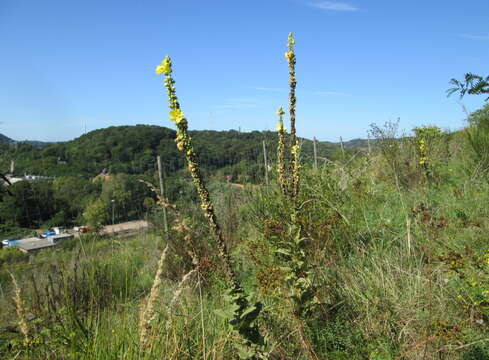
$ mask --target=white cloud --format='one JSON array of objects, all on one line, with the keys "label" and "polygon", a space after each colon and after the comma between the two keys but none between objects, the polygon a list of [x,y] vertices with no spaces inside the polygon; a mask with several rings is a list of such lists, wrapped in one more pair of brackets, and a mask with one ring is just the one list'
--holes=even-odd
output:
[{"label": "white cloud", "polygon": [[464,34],[460,34],[460,37],[468,39],[477,40],[489,40],[489,34],[487,35],[482,35]]},{"label": "white cloud", "polygon": [[344,2],[328,1],[322,1],[320,2],[310,3],[309,5],[312,7],[317,8],[322,10],[333,11],[356,11],[360,10],[356,7],[350,4]]}]

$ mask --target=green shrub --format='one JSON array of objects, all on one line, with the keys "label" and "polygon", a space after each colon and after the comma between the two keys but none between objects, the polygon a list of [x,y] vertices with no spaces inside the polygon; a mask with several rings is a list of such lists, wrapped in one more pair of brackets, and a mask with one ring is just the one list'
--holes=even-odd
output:
[{"label": "green shrub", "polygon": [[20,262],[25,261],[29,258],[29,256],[21,251],[18,247],[14,246],[10,246],[8,247],[0,248],[0,266],[12,264]]},{"label": "green shrub", "polygon": [[479,163],[483,170],[489,170],[489,104],[487,104],[482,108],[469,115],[469,126],[466,131],[467,131],[468,141],[476,156],[476,161]]}]

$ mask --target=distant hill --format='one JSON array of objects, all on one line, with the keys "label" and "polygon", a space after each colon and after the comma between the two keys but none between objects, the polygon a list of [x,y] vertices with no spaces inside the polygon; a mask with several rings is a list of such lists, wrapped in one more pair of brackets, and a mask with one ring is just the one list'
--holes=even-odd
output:
[{"label": "distant hill", "polygon": [[39,148],[41,148],[50,145],[58,143],[56,142],[48,142],[33,140],[21,140],[23,141],[19,141],[19,143],[27,143]]},{"label": "distant hill", "polygon": [[14,140],[2,134],[0,134],[0,142],[5,142],[9,143],[14,142]]},{"label": "distant hill", "polygon": [[27,143],[32,145],[36,147],[43,147],[52,144],[56,144],[53,142],[47,142],[32,140],[15,140],[8,137],[6,135],[0,134],[0,143]]},{"label": "distant hill", "polygon": [[[351,149],[368,150],[368,144],[369,140],[365,139],[356,138],[348,141],[343,142],[343,146],[348,149]],[[374,140],[370,140],[372,143],[376,141]]]},{"label": "distant hill", "polygon": [[[73,175],[93,176],[105,169],[112,173],[127,173],[138,174],[155,171],[155,156],[160,155],[166,172],[171,173],[183,168],[185,164],[184,156],[176,148],[174,140],[176,131],[168,128],[151,125],[138,125],[134,126],[116,126],[95,130],[70,141],[51,144],[27,142],[19,142],[15,150],[10,147],[3,148],[0,164],[4,169],[14,159],[17,173],[27,173],[52,176]],[[223,131],[203,131],[190,131],[202,165],[206,170],[213,171],[242,163],[249,163],[249,166],[263,165],[263,139],[266,144],[269,163],[273,164],[276,158],[277,132],[240,132],[235,130]],[[339,144],[328,142],[318,142],[317,150],[319,158],[330,158],[339,152]],[[302,158],[306,161],[311,161],[313,156],[313,141],[302,138]]]}]

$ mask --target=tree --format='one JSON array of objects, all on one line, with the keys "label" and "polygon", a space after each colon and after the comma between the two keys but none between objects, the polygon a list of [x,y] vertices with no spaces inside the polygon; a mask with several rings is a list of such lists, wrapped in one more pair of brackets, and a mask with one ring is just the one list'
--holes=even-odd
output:
[{"label": "tree", "polygon": [[[447,90],[448,97],[449,96],[456,92],[459,92],[461,98],[466,94],[476,95],[489,94],[489,75],[485,78],[468,72],[465,76],[464,80],[460,81],[454,78],[450,80],[450,84],[455,86]],[[488,96],[485,101],[489,100]]]},{"label": "tree", "polygon": [[28,228],[32,227],[39,226],[45,221],[51,218],[54,213],[53,194],[51,183],[50,181],[37,181],[35,182],[21,181],[14,184],[9,187],[12,195],[6,195],[0,203],[0,218],[2,222],[10,225]]},{"label": "tree", "polygon": [[109,219],[109,213],[110,209],[104,201],[100,199],[96,199],[96,200],[89,204],[85,210],[83,214],[84,219],[88,225],[90,225],[96,228],[99,228],[107,223]]}]

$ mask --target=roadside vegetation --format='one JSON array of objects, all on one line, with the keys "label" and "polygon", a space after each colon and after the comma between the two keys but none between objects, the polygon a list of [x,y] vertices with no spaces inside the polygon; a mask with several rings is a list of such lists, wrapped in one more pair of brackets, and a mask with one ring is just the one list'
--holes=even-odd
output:
[{"label": "roadside vegetation", "polygon": [[[171,119],[177,124],[176,147],[183,154],[190,179],[177,197],[163,196],[153,187],[154,176],[138,183],[152,210],[147,214],[155,227],[148,235],[124,239],[87,236],[29,257],[8,248],[0,251],[0,357],[22,359],[369,359],[373,360],[422,359],[489,360],[489,180],[489,104],[470,115],[466,130],[448,134],[434,125],[417,127],[409,137],[401,133],[396,124],[372,125],[371,133],[374,140],[369,151],[345,152],[333,160],[317,164],[301,156],[300,142],[295,135],[295,41],[290,35],[286,54],[290,86],[289,107],[290,129],[286,129],[284,109],[278,111],[278,131],[269,186],[256,184],[239,188],[213,178],[199,164],[200,155],[188,128],[192,125],[178,102],[171,60],[167,57],[156,70],[165,76]],[[161,207],[168,211],[169,231],[163,231]],[[87,207],[103,198],[105,183]]]}]

